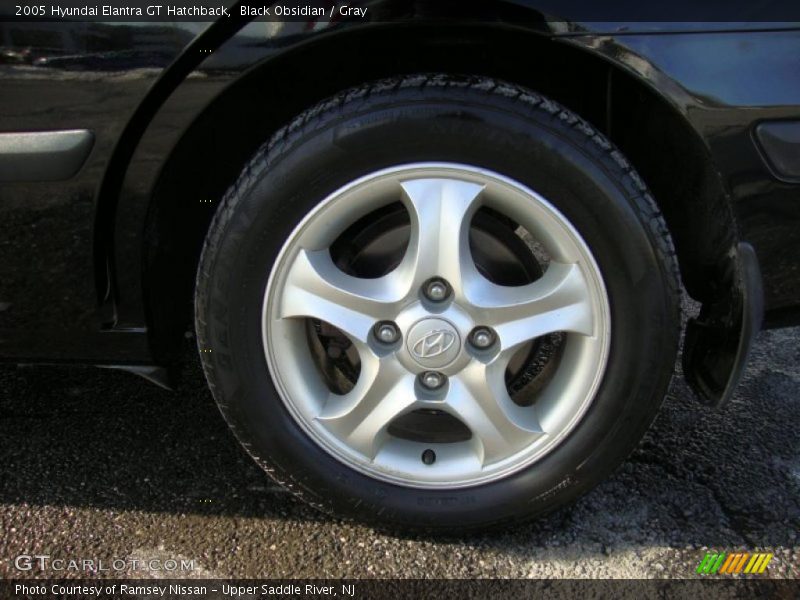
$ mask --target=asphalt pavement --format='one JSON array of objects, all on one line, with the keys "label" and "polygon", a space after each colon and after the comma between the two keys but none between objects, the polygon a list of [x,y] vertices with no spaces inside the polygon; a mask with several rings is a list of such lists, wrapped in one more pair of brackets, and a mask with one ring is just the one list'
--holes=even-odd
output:
[{"label": "asphalt pavement", "polygon": [[[93,574],[69,569],[69,563],[32,563],[28,571],[17,556],[45,555],[60,560],[89,559],[110,569],[97,575],[157,577],[604,577],[647,578],[692,576],[706,551],[763,551],[775,553],[765,576],[800,578],[800,328],[761,332],[747,373],[732,403],[721,413],[698,405],[680,377],[676,377],[659,418],[638,449],[613,476],[572,506],[513,531],[455,539],[388,535],[318,514],[272,484],[237,445],[220,417],[192,354],[178,392],[168,392],[127,373],[90,368],[5,366],[0,368],[0,577],[83,577]],[[188,565],[184,570],[166,570],[171,560]]]}]

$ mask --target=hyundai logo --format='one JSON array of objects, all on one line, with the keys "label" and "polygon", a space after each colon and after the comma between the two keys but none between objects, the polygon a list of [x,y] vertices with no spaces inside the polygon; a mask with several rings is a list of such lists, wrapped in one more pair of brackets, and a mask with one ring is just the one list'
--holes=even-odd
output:
[{"label": "hyundai logo", "polygon": [[417,358],[426,359],[436,357],[446,352],[454,343],[456,338],[452,332],[445,330],[432,330],[426,334],[415,343],[412,348],[412,352]]}]

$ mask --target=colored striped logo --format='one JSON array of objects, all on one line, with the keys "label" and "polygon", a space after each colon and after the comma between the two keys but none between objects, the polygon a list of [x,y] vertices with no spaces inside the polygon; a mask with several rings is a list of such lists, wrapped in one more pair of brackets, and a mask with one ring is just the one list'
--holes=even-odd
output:
[{"label": "colored striped logo", "polygon": [[698,566],[696,572],[699,574],[759,574],[764,573],[773,557],[774,553],[749,553],[745,552],[737,553],[726,553],[706,553],[705,556]]}]

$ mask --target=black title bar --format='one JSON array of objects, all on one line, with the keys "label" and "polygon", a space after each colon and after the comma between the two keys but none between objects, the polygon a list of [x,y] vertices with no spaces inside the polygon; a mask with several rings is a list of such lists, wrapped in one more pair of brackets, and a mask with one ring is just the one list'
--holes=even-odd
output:
[{"label": "black title bar", "polygon": [[282,0],[277,2],[250,0],[172,0],[159,3],[159,0],[4,0],[0,5],[0,22],[27,21],[73,22],[197,22],[239,18],[273,21],[302,21],[309,22],[355,20],[378,22],[426,18],[457,19],[464,17],[502,18],[506,22],[533,20],[579,22],[667,22],[681,23],[709,22],[781,24],[800,27],[800,0],[675,0],[662,2],[635,0],[484,0],[479,2],[440,0]]}]

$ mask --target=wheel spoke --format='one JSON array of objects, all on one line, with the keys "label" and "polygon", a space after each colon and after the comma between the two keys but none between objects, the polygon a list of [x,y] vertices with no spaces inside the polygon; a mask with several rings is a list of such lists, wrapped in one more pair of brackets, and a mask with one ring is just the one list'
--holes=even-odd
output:
[{"label": "wheel spoke", "polygon": [[500,286],[487,281],[476,281],[467,289],[468,301],[479,315],[480,322],[493,327],[497,333],[502,349],[507,350],[536,337],[560,331],[577,333],[588,336],[594,335],[594,324],[590,296],[586,282],[578,264],[551,263],[542,278],[525,286],[511,287]]},{"label": "wheel spoke", "polygon": [[372,327],[378,320],[393,319],[397,313],[397,306],[408,293],[408,288],[396,272],[377,279],[366,279],[350,276],[339,269],[333,262],[328,251],[313,251],[301,250],[291,267],[284,286],[279,313],[281,318],[302,317],[319,318],[338,328],[356,340],[366,343]]},{"label": "wheel spoke", "polygon": [[351,447],[372,460],[386,439],[388,426],[394,419],[412,408],[416,402],[413,376],[409,375],[393,356],[379,357],[373,355],[362,362],[362,370],[356,386],[347,394],[343,396],[331,395],[317,418],[332,432]]},{"label": "wheel spoke", "polygon": [[461,279],[476,271],[469,247],[469,228],[472,217],[479,204],[478,200],[483,189],[482,185],[450,179],[437,178],[408,180],[401,184],[405,195],[404,202],[411,216],[411,235],[406,255],[400,269],[411,274],[416,286],[432,277],[442,277],[450,283],[457,297],[461,294]]},{"label": "wheel spoke", "polygon": [[445,403],[448,411],[463,422],[472,432],[475,451],[482,464],[486,465],[520,450],[544,434],[537,419],[535,407],[521,407],[515,404],[508,395],[503,379],[505,364],[494,363],[489,365],[474,362],[462,371],[459,376],[452,379]]}]

